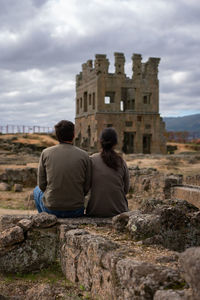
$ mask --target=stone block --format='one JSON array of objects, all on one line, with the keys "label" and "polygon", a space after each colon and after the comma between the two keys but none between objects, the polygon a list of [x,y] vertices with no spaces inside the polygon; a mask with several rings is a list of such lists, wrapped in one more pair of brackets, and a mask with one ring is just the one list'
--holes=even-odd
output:
[{"label": "stone block", "polygon": [[14,184],[13,190],[15,191],[13,192],[22,192],[23,190],[23,185],[21,184]]},{"label": "stone block", "polygon": [[117,292],[117,300],[133,300],[131,299],[139,300],[152,299],[156,291],[160,288],[166,289],[175,284],[181,284],[183,281],[175,270],[168,268],[160,266],[156,266],[150,263],[146,262],[136,261],[129,258],[125,258],[125,259],[118,261],[116,265],[116,273],[118,285]]},{"label": "stone block", "polygon": [[0,191],[9,191],[11,189],[9,184],[8,184],[4,182],[0,182]]},{"label": "stone block", "polygon": [[[153,300],[189,300],[189,297],[188,297],[186,292],[184,291],[168,290],[160,290],[156,292],[154,296]],[[192,300],[191,298],[190,300]]]},{"label": "stone block", "polygon": [[18,226],[16,226],[14,227],[9,229],[2,232],[1,231],[0,238],[0,248],[3,248],[8,247],[17,243],[19,243],[23,241],[24,239],[24,234],[22,228]]},{"label": "stone block", "polygon": [[[57,227],[42,229],[34,229],[27,232],[24,240],[19,244],[15,244],[14,247],[7,247],[5,251],[0,254],[0,272],[5,273],[19,273],[30,272],[44,268],[53,263],[57,259],[58,255],[58,249],[59,245],[58,240]],[[19,227],[21,233],[23,233],[23,229]]]},{"label": "stone block", "polygon": [[200,274],[200,247],[194,247],[188,249],[180,255],[180,262],[182,267],[183,273],[183,275],[187,283],[188,283],[192,290],[193,296],[193,300],[199,300],[200,298],[200,282],[199,278]]},{"label": "stone block", "polygon": [[43,212],[38,214],[37,214],[33,216],[33,225],[34,227],[47,228],[52,226],[56,224],[57,222],[57,217],[55,215],[49,214],[45,212]]}]

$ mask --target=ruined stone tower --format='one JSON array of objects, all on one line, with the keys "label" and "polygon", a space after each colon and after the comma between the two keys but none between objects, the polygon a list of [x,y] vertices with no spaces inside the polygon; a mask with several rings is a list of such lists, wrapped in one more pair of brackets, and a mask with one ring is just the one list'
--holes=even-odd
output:
[{"label": "ruined stone tower", "polygon": [[159,58],[150,58],[146,63],[142,63],[142,58],[140,54],[134,54],[132,57],[132,67],[133,73],[132,78],[127,77],[124,71],[125,58],[123,53],[115,53],[115,73],[108,73],[109,61],[105,55],[99,54],[95,55],[94,67],[91,59],[82,65],[82,72],[76,76],[76,129],[75,144],[85,149],[91,151],[95,151],[99,150],[99,144],[98,139],[103,128],[108,127],[114,127],[118,134],[118,150],[128,153],[159,153],[166,154],[166,149],[165,140],[163,135],[165,126],[159,113],[159,83],[157,75],[158,71]]}]

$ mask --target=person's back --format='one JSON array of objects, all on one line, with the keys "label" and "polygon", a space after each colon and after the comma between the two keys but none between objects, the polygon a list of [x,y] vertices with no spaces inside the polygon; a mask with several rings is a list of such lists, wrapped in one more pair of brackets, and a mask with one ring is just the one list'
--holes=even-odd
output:
[{"label": "person's back", "polygon": [[102,133],[100,142],[102,146],[102,152],[91,156],[92,166],[92,177],[91,194],[90,199],[88,203],[87,210],[87,214],[90,216],[107,217],[111,217],[126,211],[128,211],[128,203],[126,198],[129,188],[129,174],[128,169],[124,160],[112,149],[117,143],[117,134],[113,128],[106,128]]},{"label": "person's back", "polygon": [[[45,149],[42,153],[40,160],[38,172],[38,184],[41,190],[44,191],[44,195],[43,200],[45,207],[51,210],[75,210],[83,206],[85,194],[88,192],[90,186],[88,170],[89,170],[89,158],[86,152],[76,147],[71,144],[63,143],[59,143],[61,144]],[[88,175],[86,179],[86,174]],[[45,176],[45,172],[46,174],[46,179]]]},{"label": "person's back", "polygon": [[59,144],[55,146],[47,148],[42,152],[39,163],[38,172],[38,185],[34,190],[34,199],[38,212],[45,212],[56,215],[58,217],[76,217],[84,215],[84,197],[87,193],[89,191],[91,178],[91,163],[88,154],[84,151],[72,145],[74,134],[74,124],[69,121],[61,120],[55,127],[56,136],[59,142]]}]

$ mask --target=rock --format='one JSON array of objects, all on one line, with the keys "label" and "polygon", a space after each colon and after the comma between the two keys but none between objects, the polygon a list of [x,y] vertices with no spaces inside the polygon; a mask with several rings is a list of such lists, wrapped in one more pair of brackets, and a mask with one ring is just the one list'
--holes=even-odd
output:
[{"label": "rock", "polygon": [[[5,273],[25,273],[34,271],[38,271],[46,267],[55,262],[58,257],[58,251],[59,245],[57,229],[56,227],[45,229],[32,229],[26,232],[26,237],[22,243],[6,248],[6,251],[2,252],[0,256],[0,272]],[[23,232],[23,229],[19,227],[22,232]]]},{"label": "rock", "polygon": [[188,283],[192,290],[193,294],[193,300],[199,300],[200,298],[200,283],[199,279],[200,269],[200,247],[194,247],[196,248],[191,248],[187,249],[184,253],[180,254],[180,263],[182,267],[183,271],[183,275],[187,283]]},{"label": "rock", "polygon": [[155,300],[189,300],[185,292],[183,291],[167,290],[158,290],[155,294],[154,298],[152,299]]},{"label": "rock", "polygon": [[33,225],[34,227],[47,228],[52,226],[56,224],[57,222],[57,217],[55,215],[49,214],[45,212],[43,212],[38,214],[34,216],[33,217]]},{"label": "rock", "polygon": [[161,288],[166,289],[174,285],[182,284],[183,280],[181,279],[179,274],[175,270],[168,268],[160,266],[156,266],[150,263],[146,262],[136,261],[129,258],[124,259],[120,260],[116,263],[116,274],[119,285],[118,290],[118,300],[129,299],[141,300],[146,299],[153,299],[154,294],[157,290]]},{"label": "rock", "polygon": [[147,245],[156,244],[160,244],[169,249],[180,252],[184,251],[187,248],[195,246],[200,246],[200,210],[186,201],[172,200],[167,200],[160,202],[160,200],[154,199],[150,199],[149,201],[145,201],[142,206],[142,211],[138,210],[131,212],[121,214],[113,218],[113,227],[119,231],[126,231],[130,234],[134,241],[141,241],[141,243]]},{"label": "rock", "polygon": [[157,206],[162,205],[164,204],[163,200],[155,199],[147,199],[143,200],[143,201],[140,207],[140,211],[143,213],[152,213],[155,209]]},{"label": "rock", "polygon": [[16,226],[20,220],[25,219],[30,220],[31,218],[30,216],[22,215],[1,215],[0,218],[0,232]]},{"label": "rock", "polygon": [[94,297],[98,295],[100,299],[105,299],[132,300],[130,299],[140,300],[153,299],[154,293],[159,289],[164,289],[173,288],[174,286],[183,285],[183,281],[177,271],[163,266],[154,265],[147,262],[136,261],[132,257],[128,258],[125,258],[125,249],[103,237],[91,234],[80,229],[68,231],[64,233],[65,228],[63,224],[61,232],[61,238],[63,242],[61,248],[61,262],[62,270],[66,277],[70,281],[82,284]]},{"label": "rock", "polygon": [[[107,269],[105,262],[107,257],[113,253],[113,251],[118,249],[120,247],[116,244],[103,237],[96,235],[90,234],[84,230],[78,229],[76,230],[67,231],[65,234],[62,231],[62,239],[64,236],[64,242],[61,247],[61,262],[62,270],[67,279],[73,282],[78,282],[84,286],[87,290],[91,290],[92,294],[96,297],[98,295],[107,299],[112,299],[113,293],[111,270]],[[104,287],[102,290],[102,286]]]},{"label": "rock", "polygon": [[33,187],[36,186],[37,182],[37,168],[33,168],[27,167],[26,168],[18,169],[7,168],[3,174],[0,174],[0,181],[5,181],[10,183],[13,185],[16,183],[22,184],[25,186]]},{"label": "rock", "polygon": [[0,248],[4,248],[15,244],[23,241],[24,239],[24,234],[22,228],[18,226],[16,226],[14,227],[4,231],[0,234]]},{"label": "rock", "polygon": [[159,233],[160,231],[160,217],[156,215],[150,214],[143,214],[140,212],[139,211],[135,211],[135,214],[132,214],[129,218],[127,226],[126,226],[128,230],[131,235],[135,240],[142,239],[142,240],[153,236]]},{"label": "rock", "polygon": [[23,219],[18,222],[18,226],[20,226],[25,232],[29,230],[32,226],[33,224],[33,220],[25,219]]},{"label": "rock", "polygon": [[13,192],[22,192],[23,190],[23,185],[21,184],[14,184],[13,190],[15,191]]},{"label": "rock", "polygon": [[9,191],[10,189],[10,185],[4,182],[0,182],[0,191]]},{"label": "rock", "polygon": [[116,230],[120,232],[125,230],[128,223],[129,219],[130,216],[136,212],[130,211],[129,212],[125,212],[115,216],[115,217],[112,218],[112,224],[115,229]]},{"label": "rock", "polygon": [[56,295],[55,295],[53,287],[49,284],[42,283],[44,284],[39,284],[30,289],[26,292],[26,295],[25,300],[54,300],[56,299]]}]

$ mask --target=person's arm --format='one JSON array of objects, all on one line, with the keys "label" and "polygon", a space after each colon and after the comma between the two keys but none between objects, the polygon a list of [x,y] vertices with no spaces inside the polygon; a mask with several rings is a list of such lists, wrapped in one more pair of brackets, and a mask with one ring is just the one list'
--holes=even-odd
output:
[{"label": "person's arm", "polygon": [[130,186],[130,182],[129,171],[127,166],[124,160],[124,179],[123,177],[124,181],[124,191],[126,195],[129,191]]},{"label": "person's arm", "polygon": [[84,195],[86,195],[89,191],[91,187],[91,183],[92,171],[92,164],[90,159],[89,156],[86,160],[86,169],[85,176],[84,191]]},{"label": "person's arm", "polygon": [[40,157],[38,169],[38,172],[37,183],[40,189],[44,192],[46,189],[47,183],[46,170],[44,164],[44,160],[43,155],[44,157],[43,151]]}]

